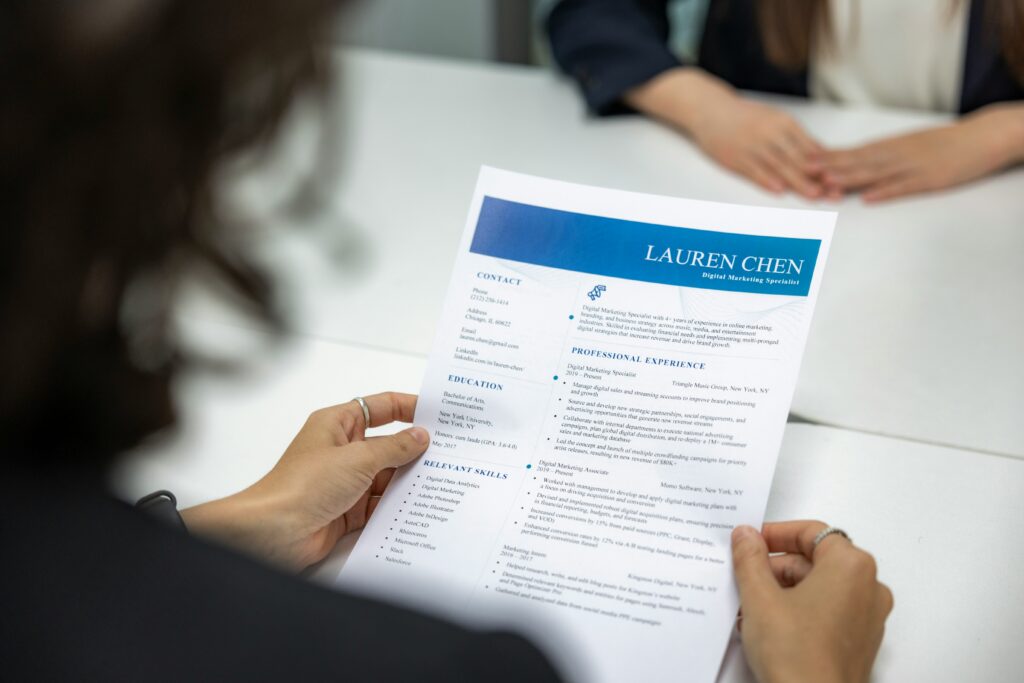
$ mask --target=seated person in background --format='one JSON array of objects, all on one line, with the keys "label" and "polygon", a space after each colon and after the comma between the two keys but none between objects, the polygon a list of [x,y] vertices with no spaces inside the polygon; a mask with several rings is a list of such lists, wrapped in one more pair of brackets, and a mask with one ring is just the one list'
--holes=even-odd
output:
[{"label": "seated person in background", "polygon": [[[167,323],[176,276],[198,261],[219,271],[257,311],[270,312],[265,289],[236,248],[245,241],[217,224],[213,178],[227,156],[266,140],[294,94],[325,76],[313,40],[334,23],[331,0],[250,0],[243,9],[233,0],[5,0],[0,6],[0,41],[6,77],[0,82],[0,187],[5,223],[0,235],[0,448],[3,459],[0,588],[0,672],[8,680],[285,681],[556,681],[558,676],[536,648],[515,635],[473,632],[423,615],[321,588],[287,574],[323,559],[341,536],[363,526],[394,470],[423,454],[430,436],[415,426],[392,436],[366,438],[366,428],[413,419],[415,396],[383,393],[366,398],[371,420],[352,402],[314,412],[270,473],[238,494],[182,511],[187,534],[109,496],[104,479],[110,463],[145,437],[174,423],[170,385],[185,363]],[[734,556],[744,613],[743,638],[748,660],[762,681],[867,681],[893,597],[876,579],[872,557],[835,534],[814,545],[819,522],[791,522],[735,531]]]},{"label": "seated person in background", "polygon": [[[956,186],[1024,161],[1024,43],[1024,0],[704,0],[706,15],[696,64],[683,64],[669,48],[670,0],[562,0],[551,12],[546,23],[554,58],[564,71],[578,81],[590,109],[600,115],[635,109],[680,129],[717,162],[776,193],[791,190],[809,198],[836,197],[858,191],[867,202]],[[911,108],[962,114],[954,123],[841,150],[827,150],[786,113],[743,97],[734,88],[811,97],[853,104]]]}]

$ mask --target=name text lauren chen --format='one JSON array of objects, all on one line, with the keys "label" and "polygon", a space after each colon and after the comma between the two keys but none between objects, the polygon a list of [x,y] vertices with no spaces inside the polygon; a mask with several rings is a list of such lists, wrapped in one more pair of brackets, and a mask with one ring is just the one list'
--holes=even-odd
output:
[{"label": "name text lauren chen", "polygon": [[[644,260],[654,262],[708,269],[736,270],[738,255],[667,247],[663,249],[656,249],[655,245],[649,244]],[[800,275],[804,264],[804,259],[796,259],[756,256],[751,255],[739,259],[739,268],[745,272],[786,275]]]}]

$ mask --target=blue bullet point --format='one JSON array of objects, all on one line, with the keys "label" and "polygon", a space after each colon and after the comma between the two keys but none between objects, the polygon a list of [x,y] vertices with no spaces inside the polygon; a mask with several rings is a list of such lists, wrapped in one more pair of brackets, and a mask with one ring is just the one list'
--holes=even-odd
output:
[{"label": "blue bullet point", "polygon": [[553,378],[554,380],[558,380],[558,376],[556,375],[554,375]]},{"label": "blue bullet point", "polygon": [[574,315],[569,315],[569,320],[573,320],[574,319]]},{"label": "blue bullet point", "polygon": [[527,464],[526,468],[529,469],[533,468],[532,467],[532,464]]}]

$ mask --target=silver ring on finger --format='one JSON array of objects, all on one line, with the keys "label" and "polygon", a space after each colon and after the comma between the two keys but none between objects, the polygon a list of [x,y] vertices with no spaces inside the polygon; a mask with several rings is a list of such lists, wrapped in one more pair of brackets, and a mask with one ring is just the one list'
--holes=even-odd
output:
[{"label": "silver ring on finger", "polygon": [[840,535],[849,541],[851,540],[848,534],[844,531],[842,529],[831,526],[827,526],[816,535],[813,541],[812,549],[816,549],[819,544],[827,537],[834,534]]},{"label": "silver ring on finger", "polygon": [[370,426],[370,414],[368,406],[364,398],[360,397],[355,397],[353,400],[360,406],[364,419],[364,429],[368,429]]}]

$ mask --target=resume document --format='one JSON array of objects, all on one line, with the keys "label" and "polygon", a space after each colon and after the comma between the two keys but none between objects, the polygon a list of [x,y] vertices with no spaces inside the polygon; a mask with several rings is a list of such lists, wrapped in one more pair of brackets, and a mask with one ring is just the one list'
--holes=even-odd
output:
[{"label": "resume document", "polygon": [[680,199],[581,186],[484,168],[479,178],[419,399],[415,422],[430,430],[432,443],[422,458],[397,473],[338,578],[338,585],[480,625],[503,625],[527,632],[571,681],[714,681],[739,609],[731,562],[730,531],[739,524],[760,526],[835,221],[831,212],[760,208]]}]

